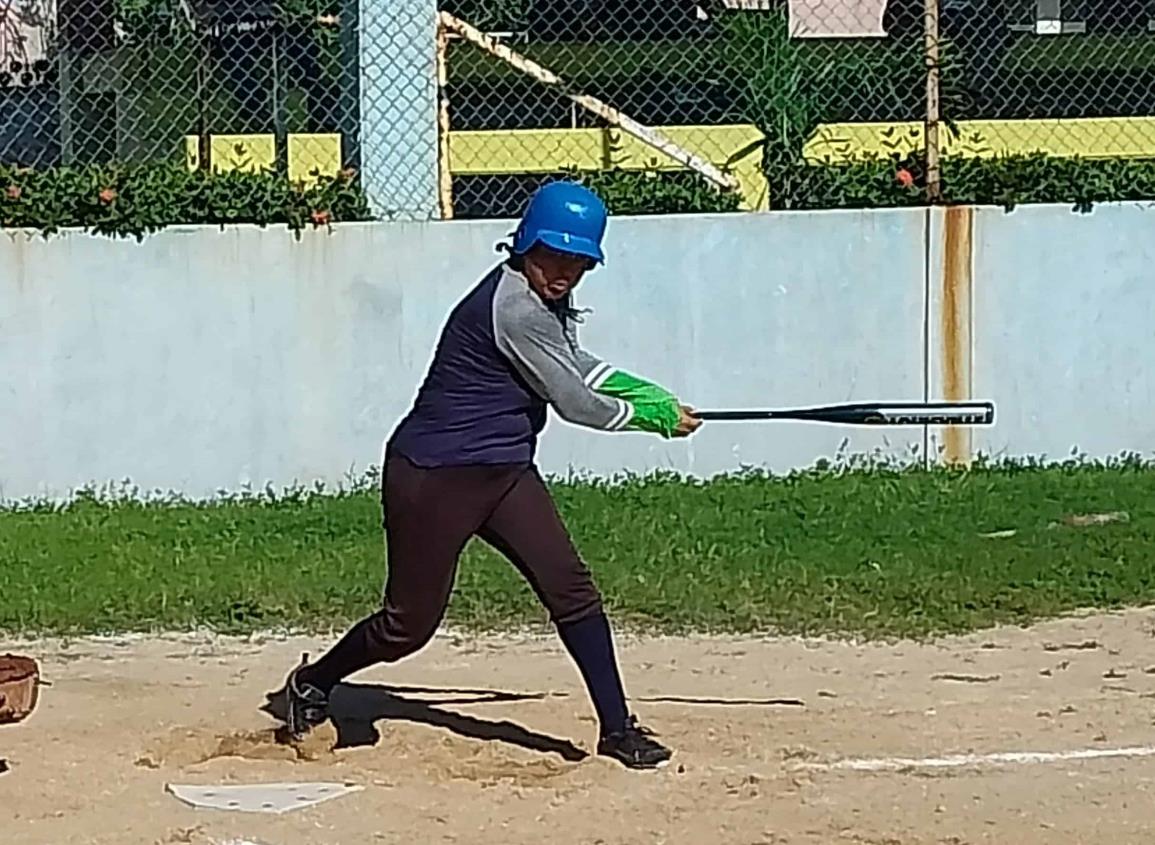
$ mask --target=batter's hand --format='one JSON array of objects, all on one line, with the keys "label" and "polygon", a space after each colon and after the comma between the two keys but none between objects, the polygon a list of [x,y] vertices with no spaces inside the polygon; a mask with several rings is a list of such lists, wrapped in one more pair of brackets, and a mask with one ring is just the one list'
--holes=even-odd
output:
[{"label": "batter's hand", "polygon": [[685,405],[680,405],[679,410],[680,414],[678,423],[674,431],[674,437],[687,437],[696,431],[702,424],[702,420],[694,416],[692,407]]}]

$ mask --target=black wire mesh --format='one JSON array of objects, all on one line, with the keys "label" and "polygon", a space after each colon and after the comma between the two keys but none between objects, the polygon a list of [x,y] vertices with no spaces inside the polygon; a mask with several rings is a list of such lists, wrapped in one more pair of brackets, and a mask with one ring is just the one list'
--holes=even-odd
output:
[{"label": "black wire mesh", "polygon": [[[0,0],[2,64],[8,71],[0,74],[0,162],[34,168],[109,162],[187,162],[190,166],[267,167],[297,173],[309,165],[342,166],[341,133],[357,134],[356,56],[345,55],[337,0],[288,0],[274,5],[263,0]],[[290,149],[315,143],[312,150]]]},{"label": "black wire mesh", "polygon": [[943,139],[947,148],[973,155],[1044,153],[1061,156],[1155,158],[1155,128],[1147,125],[1155,113],[1155,4],[1146,0],[1024,0],[1015,3],[992,0],[944,1],[942,37],[944,57],[944,116],[959,122],[958,132]]},{"label": "black wire mesh", "polygon": [[[385,190],[384,204],[455,217],[510,216],[540,182],[566,174],[597,181],[628,210],[757,209],[803,205],[814,169],[888,157],[917,172],[926,150],[927,60],[925,0],[439,0],[394,0],[415,25],[361,18],[362,0],[0,0],[0,164],[39,168],[102,162],[167,162],[186,167],[263,168],[300,180],[374,162],[366,190]],[[938,9],[942,154],[975,157],[1029,153],[1143,159],[1155,153],[1155,0],[941,0]],[[511,63],[452,28],[447,41],[434,38],[437,12],[449,14],[534,64]],[[423,58],[380,83],[383,66],[416,43]],[[429,132],[388,135],[402,113]],[[694,154],[715,168],[686,168],[669,149]],[[629,121],[657,130],[663,144],[636,138]],[[438,60],[446,80],[438,113]]]}]

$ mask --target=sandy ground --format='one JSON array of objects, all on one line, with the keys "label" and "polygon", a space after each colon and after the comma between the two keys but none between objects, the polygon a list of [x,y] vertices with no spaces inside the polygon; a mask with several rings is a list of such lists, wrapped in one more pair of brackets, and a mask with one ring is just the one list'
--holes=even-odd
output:
[{"label": "sandy ground", "polygon": [[[677,750],[674,763],[662,771],[635,773],[591,755],[594,725],[575,671],[551,638],[475,639],[446,635],[402,665],[360,674],[334,698],[339,730],[327,728],[306,749],[292,749],[273,740],[274,719],[260,709],[303,650],[319,648],[314,639],[182,637],[0,643],[0,647],[40,659],[47,682],[37,713],[22,724],[0,728],[0,752],[11,768],[0,776],[0,829],[4,843],[155,843],[297,845],[364,845],[368,843],[784,843],[1140,843],[1155,837],[1153,709],[1155,702],[1154,610],[1061,620],[1028,630],[1004,629],[929,645],[863,645],[790,640],[670,639],[622,642],[622,658],[635,710]],[[317,806],[271,815],[191,808],[165,792],[166,783],[212,784],[318,780],[356,783],[364,789]],[[872,772],[845,768],[857,759],[898,757],[924,761]],[[963,765],[934,767],[924,758],[977,754]],[[1069,760],[1074,752],[1115,750],[1123,756]],[[981,755],[1039,751],[1051,757],[995,759]]]}]

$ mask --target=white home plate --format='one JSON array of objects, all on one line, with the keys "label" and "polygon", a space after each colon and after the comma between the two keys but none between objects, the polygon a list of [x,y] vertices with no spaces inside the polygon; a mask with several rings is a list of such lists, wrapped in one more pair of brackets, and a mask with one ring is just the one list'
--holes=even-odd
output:
[{"label": "white home plate", "polygon": [[278,783],[235,785],[188,785],[166,784],[165,790],[181,801],[194,807],[235,811],[239,812],[282,813],[314,805],[364,789],[360,786],[338,783],[314,782],[310,783]]}]

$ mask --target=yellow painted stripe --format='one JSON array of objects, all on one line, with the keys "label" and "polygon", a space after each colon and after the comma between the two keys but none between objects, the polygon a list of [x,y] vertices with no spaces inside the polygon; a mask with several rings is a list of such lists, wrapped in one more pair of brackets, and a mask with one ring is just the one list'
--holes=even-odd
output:
[{"label": "yellow painted stripe", "polygon": [[[988,157],[1039,152],[1060,157],[1113,158],[1140,158],[1155,157],[1155,118],[1138,117],[1134,118],[1112,118],[958,121],[958,136],[944,128],[940,133],[943,154],[972,157]],[[804,158],[813,163],[842,163],[869,155],[887,156],[893,153],[905,155],[923,147],[923,124],[917,122],[899,123],[825,124],[820,126],[804,147]]]},{"label": "yellow painted stripe", "polygon": [[[683,165],[618,129],[451,131],[448,142],[450,169],[454,175],[513,175],[578,170],[681,170]],[[981,157],[1038,152],[1061,157],[1078,156],[1090,158],[1155,158],[1155,117],[1023,120],[959,121],[959,135],[942,131],[943,155]],[[770,193],[761,169],[762,150],[749,146],[764,136],[750,123],[712,126],[666,126],[657,128],[675,143],[732,172],[738,180],[743,210],[764,210],[770,207]],[[803,148],[804,157],[811,163],[843,163],[871,155],[909,154],[923,147],[923,125],[919,122],[821,124]],[[290,134],[288,141],[289,174],[294,181],[312,182],[315,172],[336,176],[341,166],[341,136],[337,134]],[[275,142],[272,134],[212,136],[211,155],[215,169],[266,169],[275,166]],[[189,168],[197,167],[198,148],[196,135],[185,137]]]},{"label": "yellow painted stripe", "polygon": [[[670,171],[684,169],[683,165],[620,129],[594,129],[475,130],[450,132],[448,144],[450,169],[455,175],[506,175],[559,172],[566,170],[589,171],[609,169]],[[734,173],[742,196],[741,207],[746,210],[765,210],[768,206],[768,193],[761,169],[762,149],[748,147],[764,137],[757,127],[747,124],[712,126],[669,126],[656,128],[678,145]],[[730,160],[743,149],[748,151],[738,159]]]},{"label": "yellow painted stripe", "polygon": [[[548,172],[569,168],[585,170],[609,168],[636,169],[682,169],[682,165],[652,147],[620,130],[594,128],[472,131],[452,131],[449,138],[450,170],[459,175],[489,175]],[[753,125],[731,126],[684,126],[655,128],[677,144],[717,164],[723,164],[735,152],[763,136]]]},{"label": "yellow painted stripe", "polygon": [[[309,183],[316,181],[317,175],[336,176],[341,168],[341,134],[305,134],[289,134],[287,141],[288,174],[291,180]],[[243,135],[213,135],[210,139],[210,159],[215,170],[237,170],[252,171],[272,169],[275,165],[275,136],[271,134],[247,134]],[[191,170],[199,165],[199,148],[197,136],[185,136],[186,159]]]},{"label": "yellow painted stripe", "polygon": [[448,146],[450,171],[456,175],[496,175],[558,172],[565,169],[598,170],[608,166],[604,133],[597,129],[566,130],[561,128],[536,130],[488,131],[454,131],[449,133]]},{"label": "yellow painted stripe", "polygon": [[291,180],[310,183],[316,180],[317,176],[335,177],[340,172],[342,165],[341,135],[337,133],[290,134],[287,139],[288,153],[288,172]]}]

